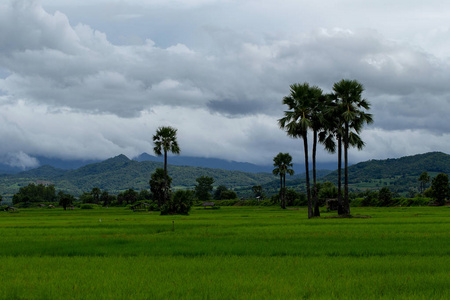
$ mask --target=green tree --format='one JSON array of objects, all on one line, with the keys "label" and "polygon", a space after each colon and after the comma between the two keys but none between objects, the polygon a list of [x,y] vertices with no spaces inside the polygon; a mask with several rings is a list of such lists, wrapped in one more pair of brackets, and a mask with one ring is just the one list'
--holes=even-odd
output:
[{"label": "green tree", "polygon": [[164,202],[164,201],[166,194],[165,190],[168,189],[170,192],[170,187],[172,182],[172,178],[170,176],[166,176],[164,169],[160,168],[157,168],[153,174],[152,173],[151,178],[149,182],[150,188],[152,194],[152,198],[157,201],[159,209],[160,208],[161,208]]},{"label": "green tree", "polygon": [[325,148],[333,147],[333,142],[330,146],[330,141],[327,139],[321,139],[318,135],[329,133],[329,123],[326,118],[331,105],[331,99],[330,95],[323,95],[321,89],[315,87],[313,91],[314,93],[313,101],[311,111],[311,127],[313,131],[312,165],[313,169],[313,189],[312,193],[314,212],[314,216],[320,216],[320,212],[319,208],[320,204],[318,198],[317,176],[316,173],[316,163],[317,143],[319,142],[325,145]]},{"label": "green tree", "polygon": [[236,192],[231,190],[221,191],[221,197],[220,195],[221,200],[237,199],[238,198]]},{"label": "green tree", "polygon": [[75,200],[74,196],[70,194],[66,193],[62,192],[64,191],[59,191],[57,195],[57,198],[60,206],[62,206],[65,211],[67,207],[67,206],[72,205]]},{"label": "green tree", "polygon": [[111,201],[110,201],[111,199],[109,194],[108,191],[103,191],[100,196],[100,200],[103,204],[103,206],[107,206],[110,205]]},{"label": "green tree", "polygon": [[228,191],[227,187],[224,185],[219,185],[216,189],[214,193],[214,199],[217,200],[222,200],[221,195],[222,192],[224,192]]},{"label": "green tree", "polygon": [[93,203],[93,197],[91,193],[87,192],[82,192],[84,193],[79,196],[79,200],[83,203]]},{"label": "green tree", "polygon": [[201,201],[207,201],[211,199],[211,193],[213,189],[214,178],[207,176],[202,176],[196,179],[197,183],[195,187],[195,194],[197,198]]},{"label": "green tree", "polygon": [[96,204],[99,204],[100,201],[101,189],[97,187],[95,187],[91,190],[91,194],[93,198],[93,202]]},{"label": "green tree", "polygon": [[446,200],[449,195],[449,179],[447,174],[443,173],[439,173],[437,176],[432,179],[431,188],[431,193],[434,200],[440,205],[444,205]]},{"label": "green tree", "polygon": [[125,201],[127,205],[128,204],[132,204],[136,202],[139,194],[135,190],[130,188],[130,189],[127,190],[119,194],[122,199],[121,203],[122,202]]},{"label": "green tree", "polygon": [[194,192],[189,190],[177,190],[174,194],[161,208],[161,215],[167,215],[178,214],[187,215],[192,207],[194,199]]},{"label": "green tree", "polygon": [[300,194],[295,191],[296,190],[290,189],[286,189],[285,187],[285,192],[286,204],[287,206],[291,206],[295,205],[296,200],[300,198]]},{"label": "green tree", "polygon": [[381,206],[388,206],[391,204],[392,198],[392,194],[391,190],[387,187],[384,187],[380,189],[378,193],[378,199],[379,201]]},{"label": "green tree", "polygon": [[276,167],[272,170],[274,175],[279,175],[280,177],[280,196],[281,208],[286,210],[285,187],[286,182],[285,184],[286,173],[290,175],[294,175],[294,170],[292,169],[293,165],[292,162],[292,158],[289,153],[281,153],[281,152],[276,156],[274,157],[273,162],[274,160],[273,166]]},{"label": "green tree", "polygon": [[252,190],[254,194],[254,196],[256,199],[263,200],[265,196],[263,190],[262,186],[260,185],[254,185],[252,188]]},{"label": "green tree", "polygon": [[[365,123],[369,124],[373,122],[372,115],[365,112],[365,110],[370,110],[370,103],[365,99],[361,97],[365,87],[356,80],[347,80],[343,79],[333,85],[333,90],[338,109],[343,126],[344,165],[344,198],[343,204],[344,214],[350,214],[350,210],[348,188],[348,150],[351,144],[358,138],[361,139],[357,135],[360,131]],[[352,127],[356,133],[351,134]]]},{"label": "green tree", "polygon": [[430,181],[430,177],[426,171],[420,175],[418,180],[420,183],[420,193],[423,194],[426,188],[426,186]]},{"label": "green tree", "polygon": [[318,198],[320,206],[325,204],[327,200],[333,199],[337,199],[338,195],[338,192],[336,186],[332,183],[328,181],[327,182],[321,183],[318,184]]},{"label": "green tree", "polygon": [[139,192],[138,201],[149,201],[153,198],[151,198],[151,193],[146,189],[144,189]]},{"label": "green tree", "polygon": [[169,200],[168,193],[168,183],[167,160],[167,156],[168,152],[175,154],[180,154],[180,148],[177,141],[177,129],[169,126],[167,127],[159,127],[156,132],[157,133],[153,136],[154,148],[154,153],[159,156],[164,155],[164,190],[162,202],[163,204],[168,198]]},{"label": "green tree", "polygon": [[57,201],[57,199],[54,185],[45,186],[41,184],[35,185],[37,184],[32,183],[27,186],[21,187],[18,193],[14,194],[12,200],[14,204],[21,202],[53,202]]},{"label": "green tree", "polygon": [[305,163],[306,188],[308,203],[308,218],[313,217],[313,207],[311,197],[308,152],[308,141],[307,136],[308,130],[312,125],[312,109],[320,96],[322,95],[322,90],[316,86],[311,86],[307,83],[302,84],[294,84],[290,85],[290,95],[283,98],[283,104],[288,105],[288,110],[284,112],[284,117],[278,120],[281,129],[285,130],[289,136],[296,138],[302,138],[304,151]]}]

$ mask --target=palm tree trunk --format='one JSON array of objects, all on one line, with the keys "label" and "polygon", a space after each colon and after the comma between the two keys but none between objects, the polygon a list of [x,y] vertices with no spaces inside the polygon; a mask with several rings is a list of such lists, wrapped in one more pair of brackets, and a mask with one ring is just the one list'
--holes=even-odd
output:
[{"label": "palm tree trunk", "polygon": [[342,139],[341,135],[337,135],[338,149],[338,212],[339,216],[344,214],[343,204],[341,184],[342,174],[341,175],[342,163]]},{"label": "palm tree trunk", "polygon": [[344,209],[344,213],[347,215],[351,214],[350,213],[349,199],[348,190],[348,150],[349,146],[348,133],[349,129],[348,122],[345,122],[344,149],[344,173],[345,178],[344,187],[344,204],[343,202]]},{"label": "palm tree trunk", "polygon": [[286,208],[283,206],[283,183],[282,179],[283,179],[282,173],[280,173],[280,194],[279,192],[280,196],[280,205],[282,209]]},{"label": "palm tree trunk", "polygon": [[282,191],[283,195],[283,205],[282,203],[283,207],[281,208],[286,209],[286,173],[284,173],[283,176],[283,193]]},{"label": "palm tree trunk", "polygon": [[304,145],[305,163],[306,181],[306,185],[308,204],[308,218],[312,218],[313,216],[313,210],[311,198],[310,184],[309,173],[308,151],[307,135],[306,131],[302,136],[303,136]]},{"label": "palm tree trunk", "polygon": [[313,151],[312,155],[313,171],[313,192],[314,212],[314,216],[320,216],[319,206],[318,195],[316,180],[316,158],[317,138],[317,132],[318,131],[314,130],[313,137]]},{"label": "palm tree trunk", "polygon": [[167,201],[168,196],[167,185],[168,180],[167,163],[167,151],[168,150],[164,149],[164,188],[163,199],[163,203],[161,204],[165,204]]}]

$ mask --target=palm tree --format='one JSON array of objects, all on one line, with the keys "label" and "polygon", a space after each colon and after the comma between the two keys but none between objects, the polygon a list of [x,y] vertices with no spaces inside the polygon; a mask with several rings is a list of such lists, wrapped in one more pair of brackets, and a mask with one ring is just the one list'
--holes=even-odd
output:
[{"label": "palm tree", "polygon": [[281,152],[273,159],[274,163],[273,166],[276,168],[272,171],[274,175],[280,175],[280,195],[281,207],[282,209],[286,209],[285,193],[286,185],[285,178],[287,172],[289,175],[293,175],[294,173],[291,154],[290,156],[289,153],[281,153]]},{"label": "palm tree", "polygon": [[[365,112],[364,110],[368,110],[370,108],[370,104],[367,100],[362,98],[362,93],[364,90],[364,86],[355,80],[347,80],[343,79],[333,85],[334,96],[338,107],[337,111],[340,115],[339,117],[342,125],[343,125],[342,137],[344,148],[344,175],[345,179],[344,186],[344,199],[343,204],[344,214],[350,214],[350,210],[348,194],[348,151],[351,140],[362,148],[364,145],[358,134],[365,123],[369,124],[373,122],[372,115]],[[351,134],[351,129],[354,129],[355,133]]]},{"label": "palm tree", "polygon": [[278,120],[279,126],[286,131],[289,136],[296,138],[302,138],[304,146],[306,181],[306,187],[308,203],[308,218],[313,217],[313,209],[311,200],[311,196],[309,172],[308,151],[308,146],[307,133],[308,129],[312,127],[312,109],[320,96],[322,95],[322,90],[316,86],[311,86],[307,83],[295,84],[290,85],[290,95],[283,98],[283,104],[287,105],[289,110],[284,112],[285,117]]},{"label": "palm tree", "polygon": [[180,154],[180,149],[177,140],[176,134],[178,130],[172,127],[168,126],[166,127],[159,127],[156,132],[156,133],[153,137],[153,141],[155,146],[154,149],[154,153],[159,156],[164,155],[164,178],[165,176],[164,185],[164,190],[163,205],[166,201],[168,196],[167,184],[168,180],[167,165],[167,153],[170,152],[174,154]]},{"label": "palm tree", "polygon": [[430,177],[426,171],[420,175],[418,180],[420,181],[420,193],[423,194],[425,190],[426,186],[426,184],[430,182]]},{"label": "palm tree", "polygon": [[311,117],[313,134],[312,162],[313,172],[313,190],[312,194],[314,210],[314,216],[320,216],[319,206],[317,185],[316,176],[316,162],[317,142],[324,143],[326,148],[329,141],[325,139],[318,139],[318,136],[328,133],[328,123],[326,118],[328,109],[331,104],[329,95],[322,95],[322,90],[316,89],[314,98],[315,102],[313,104]]}]

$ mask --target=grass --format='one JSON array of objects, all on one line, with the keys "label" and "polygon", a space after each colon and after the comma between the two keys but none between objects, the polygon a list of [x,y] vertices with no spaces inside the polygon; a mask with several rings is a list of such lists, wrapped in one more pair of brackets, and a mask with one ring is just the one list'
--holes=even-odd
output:
[{"label": "grass", "polygon": [[283,211],[275,207],[223,207],[219,210],[193,208],[190,216],[160,216],[156,213],[137,213],[121,208],[70,211],[39,209],[22,210],[17,214],[0,213],[0,299],[242,299],[246,298],[255,299],[361,299],[450,299],[450,253],[450,207],[372,208],[352,208],[353,216],[370,216],[370,218],[328,218],[334,214],[323,213],[324,218],[307,220],[305,209]]}]

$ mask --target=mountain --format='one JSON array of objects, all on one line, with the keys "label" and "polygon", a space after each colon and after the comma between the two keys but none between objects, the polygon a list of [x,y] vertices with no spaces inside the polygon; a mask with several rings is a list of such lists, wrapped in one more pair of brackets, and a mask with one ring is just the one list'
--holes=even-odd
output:
[{"label": "mountain", "polygon": [[[16,174],[0,175],[0,190],[4,198],[11,197],[21,186],[25,186],[32,182],[45,182],[54,184],[57,190],[62,190],[77,195],[90,190],[95,187],[115,193],[131,188],[137,190],[148,189],[150,176],[156,169],[164,167],[161,162],[131,160],[123,154],[100,162],[89,164],[74,170],[57,168],[48,165]],[[359,163],[349,167],[349,180],[350,190],[378,189],[384,186],[388,186],[394,191],[405,194],[412,190],[417,191],[419,175],[426,170],[431,177],[441,172],[450,174],[450,155],[440,152],[433,152],[395,159],[373,160]],[[196,183],[195,179],[201,176],[209,176],[215,179],[215,186],[224,185],[242,194],[250,194],[252,185],[262,185],[268,195],[277,191],[279,187],[279,178],[269,173],[256,173],[209,168],[202,167],[180,166],[169,164],[168,169],[170,175],[173,179],[173,188],[192,189]],[[304,187],[304,174],[300,174],[286,178],[287,187],[302,191]],[[337,172],[321,171],[317,173],[319,182],[331,181],[337,185]],[[168,162],[172,162],[172,156]]]},{"label": "mountain", "polygon": [[[49,166],[44,166],[17,174],[0,176],[0,191],[6,196],[11,196],[18,191],[19,187],[28,185],[31,182],[45,181],[54,184],[57,190],[62,190],[77,195],[92,190],[93,187],[98,187],[103,190],[107,190],[112,193],[116,193],[131,188],[138,190],[149,188],[149,181],[152,173],[158,168],[162,168],[163,164],[159,162],[145,161],[139,162],[135,160],[131,160],[124,155],[120,155],[101,162],[83,166],[75,170],[67,170],[59,169]],[[215,179],[215,185],[224,185],[230,188],[235,188],[245,186],[251,186],[261,184],[272,181],[276,178],[270,173],[253,173],[198,167],[168,165],[169,174],[173,180],[172,186],[175,188],[193,189],[196,183],[196,178],[203,176],[209,176]]]},{"label": "mountain", "polygon": [[[392,189],[400,193],[405,193],[411,190],[417,190],[418,184],[418,178],[422,172],[428,172],[432,177],[439,173],[443,173],[450,174],[450,155],[440,152],[430,152],[428,153],[409,156],[396,159],[374,160],[358,163],[349,167],[349,182],[350,188],[354,190],[377,189],[383,186],[388,186]],[[337,170],[321,179],[325,181],[330,181],[337,184]]]},{"label": "mountain", "polygon": [[[189,166],[210,168],[234,171],[238,171],[256,173],[272,173],[273,168],[271,160],[268,165],[257,165],[252,163],[231,161],[222,159],[199,157],[177,156],[169,156],[168,161],[171,165],[184,166]],[[163,162],[163,157],[158,157],[145,153],[141,154],[133,159],[140,162],[144,161]],[[317,169],[330,170],[335,170],[337,163],[317,163]],[[297,174],[304,173],[304,164],[294,164],[294,169]]]},{"label": "mountain", "polygon": [[[239,171],[255,173],[263,173],[261,172],[271,173],[273,168],[274,167],[268,166],[261,166],[245,162],[228,161],[228,160],[213,158],[196,157],[180,156],[171,156],[167,159],[171,165],[182,166],[188,166],[209,168],[226,170],[233,171]],[[147,161],[159,162],[163,162],[164,157],[158,157],[145,153],[143,153],[133,159],[140,162]]]}]

